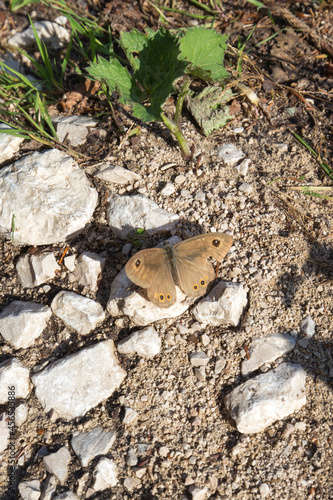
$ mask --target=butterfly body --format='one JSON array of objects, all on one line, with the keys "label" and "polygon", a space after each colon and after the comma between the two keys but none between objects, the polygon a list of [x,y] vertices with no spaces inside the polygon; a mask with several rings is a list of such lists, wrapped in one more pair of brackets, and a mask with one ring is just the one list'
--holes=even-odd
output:
[{"label": "butterfly body", "polygon": [[139,251],[129,260],[125,267],[126,273],[130,280],[137,285],[147,290],[147,296],[152,302],[162,308],[169,307],[176,302],[176,285],[189,296],[196,297],[203,295],[206,291],[208,285],[214,278],[214,270],[207,258],[212,257],[219,261],[223,259],[231,247],[233,239],[230,235],[222,233],[212,233],[197,236],[181,242],[173,247],[167,245],[162,248],[156,248]]}]

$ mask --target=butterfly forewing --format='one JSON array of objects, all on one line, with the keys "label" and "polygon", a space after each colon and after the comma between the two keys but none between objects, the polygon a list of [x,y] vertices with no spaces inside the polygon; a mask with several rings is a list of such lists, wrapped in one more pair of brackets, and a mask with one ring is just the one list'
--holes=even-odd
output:
[{"label": "butterfly forewing", "polygon": [[226,255],[232,246],[233,238],[229,234],[223,233],[208,233],[210,234],[205,234],[194,237],[179,243],[174,247],[175,251],[181,252],[182,256],[184,254],[189,258],[195,258],[198,254],[206,259],[212,257],[218,261],[221,261]]},{"label": "butterfly forewing", "polygon": [[165,250],[160,248],[156,248],[139,251],[128,262],[125,268],[127,276],[132,282],[141,287],[146,289],[148,298],[155,304],[162,308],[171,306],[176,300],[176,290],[171,271],[171,267]]}]

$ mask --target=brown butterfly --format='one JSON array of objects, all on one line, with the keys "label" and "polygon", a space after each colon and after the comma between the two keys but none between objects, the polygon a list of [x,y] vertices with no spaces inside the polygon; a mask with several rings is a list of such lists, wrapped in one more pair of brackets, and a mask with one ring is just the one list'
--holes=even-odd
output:
[{"label": "brown butterfly", "polygon": [[233,240],[229,234],[221,233],[211,233],[197,236],[181,242],[172,247],[168,245],[162,248],[155,248],[138,251],[127,263],[125,269],[128,278],[137,285],[147,290],[147,296],[154,304],[162,308],[168,308],[176,302],[176,284],[187,296],[198,297],[205,293],[208,285],[214,278],[215,274],[212,265],[207,259],[211,256],[218,261],[222,260],[232,246]]}]

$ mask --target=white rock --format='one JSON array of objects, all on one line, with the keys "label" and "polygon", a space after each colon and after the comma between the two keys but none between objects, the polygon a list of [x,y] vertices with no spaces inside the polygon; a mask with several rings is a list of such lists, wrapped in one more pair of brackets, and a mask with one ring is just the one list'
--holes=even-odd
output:
[{"label": "white rock", "polygon": [[300,365],[291,363],[283,363],[275,369],[269,371],[243,383],[226,396],[225,401],[225,405],[231,416],[235,420],[238,431],[246,434],[257,433],[262,431],[274,422],[287,416],[300,409],[306,402],[305,386],[306,372]]},{"label": "white rock", "polygon": [[169,448],[166,446],[161,446],[159,449],[159,455],[164,458],[166,458],[170,452]]},{"label": "white rock", "polygon": [[181,174],[180,174],[176,176],[174,180],[175,184],[179,185],[183,184],[186,180],[186,176],[185,176]]},{"label": "white rock", "polygon": [[[70,41],[70,34],[63,26],[55,22],[47,21],[38,21],[34,22],[34,26],[41,40],[53,50],[57,50],[65,46]],[[36,42],[32,28],[30,25],[27,29],[20,33],[17,33],[8,39],[8,45],[25,49],[36,47]]]},{"label": "white rock", "polygon": [[136,466],[138,462],[138,458],[133,448],[132,448],[128,450],[126,457],[126,462],[127,466],[132,467]]},{"label": "white rock", "polygon": [[118,482],[117,475],[117,470],[116,465],[113,461],[105,457],[100,459],[98,463],[93,472],[93,476],[95,479],[93,485],[93,489],[96,491],[100,491],[112,487],[116,486]]},{"label": "white rock", "polygon": [[151,446],[150,444],[146,443],[138,443],[137,447],[138,455],[141,456],[145,456],[148,452]]},{"label": "white rock", "polygon": [[177,317],[184,313],[190,306],[193,301],[185,296],[177,286],[176,288],[177,298],[177,302],[169,308],[162,309],[155,305],[145,297],[145,293],[143,290],[133,291],[134,286],[132,282],[128,279],[124,268],[116,277],[112,283],[107,308],[108,312],[113,316],[126,315],[138,326],[146,326],[159,320],[173,318]]},{"label": "white rock", "polygon": [[129,407],[125,407],[124,415],[123,420],[122,420],[125,425],[131,425],[137,420],[138,414],[136,411]]},{"label": "white rock", "polygon": [[25,404],[23,403],[21,404],[15,408],[15,424],[18,428],[19,427],[27,420],[28,416],[28,406]]},{"label": "white rock", "polygon": [[[24,245],[45,245],[64,241],[68,238],[73,237],[83,230],[92,215],[97,204],[97,191],[92,187],[83,171],[71,157],[64,152],[55,149],[40,153],[34,153],[0,170],[0,232],[10,240],[13,236],[15,244]],[[13,214],[15,218],[15,228],[12,236],[12,228]]]},{"label": "white rock", "polygon": [[248,171],[248,169],[252,161],[251,159],[245,159],[238,165],[236,165],[236,169],[238,170],[239,174],[245,177]]},{"label": "white rock", "polygon": [[226,144],[224,145],[219,147],[217,150],[218,157],[222,159],[224,163],[231,166],[235,164],[245,156],[242,150],[238,149],[234,144]]},{"label": "white rock", "polygon": [[23,500],[37,500],[40,498],[41,492],[41,484],[39,480],[32,480],[30,481],[26,481],[19,483],[18,488],[20,494]]},{"label": "white rock", "polygon": [[253,189],[251,185],[247,183],[243,183],[238,187],[239,191],[244,193],[248,194],[252,193]]},{"label": "white rock", "polygon": [[58,265],[53,253],[49,252],[39,255],[35,255],[27,254],[19,258],[16,267],[17,272],[23,288],[31,288],[47,282],[55,278],[56,272],[61,270],[60,266]]},{"label": "white rock", "polygon": [[5,340],[17,349],[22,348],[26,348],[34,344],[34,341],[40,336],[47,325],[47,323],[52,314],[51,310],[48,306],[44,306],[33,302],[18,301],[11,302],[7,307],[5,307],[0,315],[0,334]]},{"label": "white rock", "polygon": [[[16,137],[12,135],[5,133],[0,132],[0,163],[4,162],[8,160],[12,159],[16,152],[18,152],[20,148],[20,144],[24,141],[24,138]],[[7,129],[11,129],[11,127],[3,123],[0,123],[0,130]]]},{"label": "white rock", "polygon": [[62,486],[65,483],[68,476],[68,466],[71,460],[71,456],[69,451],[67,447],[63,446],[56,452],[44,457],[43,462],[44,466],[48,472],[56,477]]},{"label": "white rock", "polygon": [[310,315],[309,315],[302,319],[301,324],[301,334],[308,338],[312,338],[314,336],[315,332],[315,323],[313,319],[312,319]]},{"label": "white rock", "polygon": [[141,194],[130,196],[121,196],[111,192],[108,199],[109,205],[107,212],[107,217],[108,223],[116,236],[122,239],[126,239],[129,232],[134,231],[138,228],[144,228],[149,236],[165,231],[169,231],[174,229],[179,219],[177,215],[162,209],[155,203]]},{"label": "white rock", "polygon": [[167,197],[174,193],[176,189],[174,185],[172,183],[168,182],[161,190],[160,192],[162,196],[166,196]]},{"label": "white rock", "polygon": [[261,498],[266,498],[270,493],[270,489],[268,484],[266,483],[262,483],[259,487],[259,493]]},{"label": "white rock", "polygon": [[216,375],[220,374],[225,367],[226,365],[226,361],[224,357],[218,356],[216,360],[215,367],[214,366],[214,371],[215,375]]},{"label": "white rock", "polygon": [[42,494],[40,500],[52,500],[54,499],[57,485],[57,481],[56,477],[52,475],[48,475],[43,485]]},{"label": "white rock", "polygon": [[105,318],[105,312],[100,304],[88,298],[69,291],[61,291],[56,295],[52,301],[51,306],[53,313],[63,321],[67,327],[83,335],[87,335],[101,323]]},{"label": "white rock", "polygon": [[[0,414],[0,454],[5,450],[6,450],[9,444],[10,432],[7,419],[8,417],[7,413],[4,413]],[[15,458],[15,445],[11,451],[10,449],[10,457],[11,459]]]},{"label": "white rock", "polygon": [[137,478],[141,479],[146,473],[147,472],[147,468],[145,467],[144,467],[137,469],[135,472],[135,473],[137,477]]},{"label": "white rock", "polygon": [[125,488],[129,491],[131,491],[140,487],[141,485],[142,484],[140,479],[131,477],[127,477],[126,479],[125,477],[124,484],[123,482]]},{"label": "white rock", "polygon": [[154,327],[148,327],[140,331],[135,332],[118,343],[117,349],[119,353],[129,355],[138,355],[149,359],[154,357],[160,352],[161,348],[161,340],[157,332]]},{"label": "white rock", "polygon": [[13,358],[5,361],[0,364],[0,404],[8,404],[8,392],[9,388],[15,386],[15,398],[25,398],[29,395],[30,391],[29,376],[29,370],[17,358]]},{"label": "white rock", "polygon": [[201,337],[201,339],[200,339],[203,346],[206,347],[210,344],[210,339],[208,335],[204,333]]},{"label": "white rock", "polygon": [[282,143],[276,143],[272,145],[276,148],[277,148],[277,149],[279,153],[283,153],[288,152],[288,144]]},{"label": "white rock", "polygon": [[141,179],[142,177],[136,173],[126,169],[120,166],[114,166],[107,162],[102,164],[98,166],[98,170],[93,173],[94,177],[110,183],[124,185]]},{"label": "white rock", "polygon": [[203,324],[208,324],[214,326],[222,325],[235,326],[239,323],[243,311],[247,304],[247,295],[242,284],[220,281],[212,290],[209,295],[204,298],[193,308],[192,312],[196,320]]},{"label": "white rock", "polygon": [[98,121],[90,117],[82,116],[78,116],[73,115],[69,116],[57,116],[52,118],[52,121],[55,125],[56,130],[59,141],[62,142],[66,139],[71,146],[76,146],[81,145],[85,143],[90,129],[96,127],[98,123]]},{"label": "white rock", "polygon": [[304,431],[302,432],[306,431],[307,426],[305,422],[296,422],[295,425],[295,429],[297,430]]},{"label": "white rock", "polygon": [[78,498],[74,493],[69,490],[65,491],[66,492],[61,493],[52,499],[55,500],[79,500],[79,496]]},{"label": "white rock", "polygon": [[240,126],[241,127],[236,127],[231,131],[235,134],[242,134],[244,131],[244,127]]},{"label": "white rock", "polygon": [[310,342],[310,339],[307,337],[303,337],[298,340],[298,344],[301,348],[306,349],[307,349]]},{"label": "white rock", "polygon": [[246,376],[264,364],[273,362],[278,358],[291,351],[295,346],[297,339],[287,334],[274,333],[276,334],[270,334],[260,338],[256,338],[252,339],[249,359],[245,359],[242,363],[241,370],[243,376]]},{"label": "white rock", "polygon": [[189,487],[189,490],[192,496],[192,500],[207,500],[209,497],[209,492],[207,488],[201,488],[193,485]]},{"label": "white rock", "polygon": [[115,354],[114,344],[112,340],[106,340],[84,349],[59,361],[53,363],[31,378],[36,388],[36,395],[45,411],[55,410],[60,417],[71,418],[81,416],[105,399],[109,398],[120,385],[126,376],[126,372],[119,364]]},{"label": "white rock", "polygon": [[131,253],[133,247],[132,243],[125,243],[127,244],[123,245],[122,250],[122,254],[126,256],[129,256]]},{"label": "white rock", "polygon": [[84,432],[80,432],[76,431],[73,433],[73,437],[71,441],[71,445],[75,453],[79,457],[82,467],[87,467],[90,461],[97,456],[107,454],[111,448],[116,438],[116,433],[114,430],[106,431],[102,427],[98,426],[90,431]]},{"label": "white rock", "polygon": [[66,256],[64,259],[64,264],[70,272],[73,272],[75,268],[76,257],[73,253],[73,255]]},{"label": "white rock", "polygon": [[98,287],[98,281],[101,277],[103,268],[104,268],[106,259],[95,253],[91,252],[83,252],[79,257],[76,264],[74,274],[76,280],[78,284],[86,287],[93,292],[97,291]]},{"label": "white rock", "polygon": [[207,366],[208,362],[209,362],[209,358],[206,353],[202,352],[195,352],[190,355],[190,361],[192,366],[194,367],[203,366]]}]

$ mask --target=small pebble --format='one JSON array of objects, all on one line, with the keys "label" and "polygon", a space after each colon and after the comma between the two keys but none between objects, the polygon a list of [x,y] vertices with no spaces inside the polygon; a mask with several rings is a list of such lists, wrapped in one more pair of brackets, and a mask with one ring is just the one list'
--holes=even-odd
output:
[{"label": "small pebble", "polygon": [[173,184],[168,182],[162,189],[160,192],[162,196],[166,196],[167,197],[171,195],[175,192],[176,189],[174,185]]},{"label": "small pebble", "polygon": [[122,254],[126,256],[129,256],[131,252],[132,248],[133,247],[131,243],[126,243],[122,248]]},{"label": "small pebble", "polygon": [[261,498],[266,498],[269,493],[270,493],[270,489],[267,483],[262,483],[259,487],[259,491]]},{"label": "small pebble", "polygon": [[184,175],[180,174],[179,176],[178,174],[174,180],[175,184],[179,185],[183,184],[186,180],[186,177]]},{"label": "small pebble", "polygon": [[239,191],[243,192],[247,194],[248,194],[252,193],[253,189],[251,185],[247,183],[244,183],[240,185],[238,189],[239,189]]},{"label": "small pebble", "polygon": [[159,455],[162,457],[166,458],[168,456],[169,452],[169,451],[168,447],[164,446],[162,446],[159,450]]},{"label": "small pebble", "polygon": [[127,453],[126,460],[126,464],[130,467],[136,466],[138,462],[138,459],[135,453],[135,450],[133,449],[129,449]]}]

